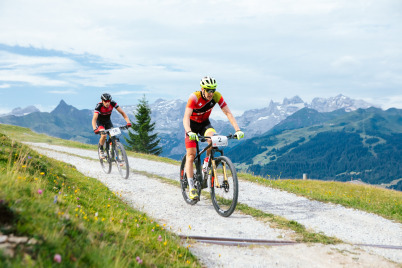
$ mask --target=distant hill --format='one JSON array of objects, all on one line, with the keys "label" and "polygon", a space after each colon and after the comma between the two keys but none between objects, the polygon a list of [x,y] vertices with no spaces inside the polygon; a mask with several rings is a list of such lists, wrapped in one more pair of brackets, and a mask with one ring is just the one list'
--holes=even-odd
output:
[{"label": "distant hill", "polygon": [[[18,108],[14,109],[11,113],[0,115],[0,123],[12,124],[29,128],[37,132],[42,133],[61,138],[94,144],[98,142],[99,137],[93,134],[91,124],[95,103],[91,109],[78,110],[72,106],[67,104],[62,100],[59,104],[51,113],[41,112],[36,108],[31,106],[22,109]],[[285,98],[282,103],[271,101],[266,108],[246,110],[243,115],[236,117],[239,125],[246,134],[245,138],[249,139],[259,135],[262,135],[286,118],[305,107],[310,108],[310,112],[314,111],[313,109],[320,111],[333,111],[341,109],[341,111],[352,111],[358,108],[365,108],[373,105],[359,100],[354,100],[342,95],[338,95],[330,98],[315,98],[311,103],[307,103],[297,96],[290,98]],[[184,138],[184,130],[182,120],[186,104],[184,100],[168,100],[158,99],[154,103],[150,104],[152,121],[156,123],[155,127],[155,131],[161,139],[160,146],[164,147],[161,156],[168,157],[179,160],[185,152]],[[225,134],[233,133],[234,131],[228,120],[216,120],[213,115],[210,120],[212,124],[218,133]],[[136,105],[128,105],[126,106],[121,106],[131,120],[135,122],[134,113],[136,109]],[[112,122],[116,125],[125,124],[124,120],[118,112],[112,112]],[[238,143],[232,142],[230,147]],[[300,127],[299,124],[294,127]]]},{"label": "distant hill", "polygon": [[33,112],[23,116],[19,116],[11,115],[0,117],[0,123],[15,125],[29,128],[39,133],[45,133],[52,136],[62,138],[64,139],[77,141],[85,143],[96,143],[100,138],[93,134],[91,125],[91,121],[93,114],[93,110],[79,110],[72,106],[67,104],[62,99],[57,107],[51,112]]},{"label": "distant hill", "polygon": [[402,177],[402,109],[390,109],[386,111],[377,108],[361,109],[347,113],[340,111],[335,111],[331,113],[322,113],[306,108],[300,110],[287,118],[264,135],[248,140],[233,148],[227,153],[235,163],[239,163],[242,168],[257,175],[274,177],[291,178],[302,178],[303,173],[307,173],[309,177],[314,179],[346,181],[353,179],[360,179],[364,182],[372,184],[389,183]]}]

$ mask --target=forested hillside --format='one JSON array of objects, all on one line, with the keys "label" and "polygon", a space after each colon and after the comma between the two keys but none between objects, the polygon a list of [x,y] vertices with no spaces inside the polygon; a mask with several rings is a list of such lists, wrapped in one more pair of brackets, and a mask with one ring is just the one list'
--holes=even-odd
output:
[{"label": "forested hillside", "polygon": [[340,131],[333,132],[332,131],[319,133],[308,142],[301,144],[303,140],[294,143],[271,152],[276,154],[276,161],[272,161],[264,165],[251,165],[248,170],[256,174],[288,178],[301,178],[303,173],[307,173],[309,177],[315,179],[344,181],[354,179],[361,179],[365,182],[373,184],[386,183],[398,178],[402,172],[402,153],[402,134],[396,134],[388,136],[381,136],[387,142],[374,147],[373,151],[363,145],[363,141],[359,134]]},{"label": "forested hillside", "polygon": [[359,179],[370,184],[388,183],[402,177],[402,110],[392,109],[385,111],[374,108],[370,108],[365,110],[361,109],[346,114],[342,113],[336,114],[322,114],[304,109],[294,114],[263,136],[246,141],[240,145],[233,148],[228,154],[234,162],[241,164],[242,169],[265,177],[302,178],[303,173],[307,173],[309,177],[315,179],[344,181],[354,179]]}]

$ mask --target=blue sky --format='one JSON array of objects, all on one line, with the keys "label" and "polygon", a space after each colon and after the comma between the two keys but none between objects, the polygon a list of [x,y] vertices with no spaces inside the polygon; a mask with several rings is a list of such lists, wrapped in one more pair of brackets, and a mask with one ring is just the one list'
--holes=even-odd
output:
[{"label": "blue sky", "polygon": [[371,1],[367,0],[229,0],[217,0],[193,1],[183,0],[115,1],[1,0],[0,5],[0,96],[3,100],[0,113],[10,112],[13,108],[34,105],[43,111],[51,111],[62,99],[80,109],[93,109],[102,92],[109,92],[120,105],[135,104],[144,94],[151,103],[159,98],[187,100],[190,93],[199,89],[199,81],[205,74],[217,78],[218,88],[235,114],[240,115],[243,111],[267,106],[270,100],[278,101],[298,95],[305,101],[310,101],[315,97],[331,97],[341,94],[358,99],[362,99],[384,108],[394,107],[402,108],[402,0]]}]

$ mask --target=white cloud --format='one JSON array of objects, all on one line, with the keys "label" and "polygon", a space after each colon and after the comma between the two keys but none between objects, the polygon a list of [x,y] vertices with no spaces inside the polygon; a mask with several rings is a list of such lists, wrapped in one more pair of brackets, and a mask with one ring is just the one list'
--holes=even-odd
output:
[{"label": "white cloud", "polygon": [[14,82],[27,83],[36,86],[64,86],[68,85],[68,82],[58,79],[54,79],[49,76],[50,73],[67,72],[65,71],[76,70],[77,66],[72,60],[66,58],[58,57],[25,56],[17,54],[0,51],[0,81],[9,82]]},{"label": "white cloud", "polygon": [[[402,5],[400,0],[369,1],[329,0],[240,0],[236,1],[222,0],[188,1],[184,0],[115,1],[97,0],[48,1],[2,0],[0,6],[0,44],[60,52],[55,56],[26,56],[0,51],[0,83],[22,82],[34,85],[60,87],[55,91],[62,91],[66,88],[110,88],[117,91],[124,89],[137,88],[155,96],[166,96],[185,99],[189,93],[198,89],[199,78],[208,74],[216,77],[225,97],[242,110],[252,107],[266,105],[270,99],[280,99],[296,95],[313,97],[331,95],[334,90],[364,92],[367,87],[391,87],[401,70],[402,54],[399,48],[402,41],[400,12]],[[116,64],[114,68],[100,68],[95,65],[85,66],[70,55],[93,55],[105,63]],[[256,100],[245,102],[250,96],[259,96]],[[130,94],[124,90],[121,94]]]},{"label": "white cloud", "polygon": [[112,95],[115,96],[113,95],[120,96],[128,95],[139,94],[146,94],[150,92],[148,91],[141,91],[143,90],[137,91],[131,91],[128,90],[124,91],[118,91],[113,93]]},{"label": "white cloud", "polygon": [[402,109],[402,95],[393,95],[391,96],[381,97],[373,99],[374,98],[362,98],[367,102],[372,103],[379,104],[382,109],[396,108],[401,109]]},{"label": "white cloud", "polygon": [[339,69],[352,67],[356,66],[360,64],[359,60],[356,59],[356,57],[350,56],[342,56],[331,63],[332,66]]},{"label": "white cloud", "polygon": [[3,68],[34,68],[38,72],[54,72],[68,70],[76,67],[77,64],[73,61],[67,58],[61,57],[50,57],[30,56],[26,56],[8,52],[0,51],[0,66]]},{"label": "white cloud", "polygon": [[9,84],[0,84],[0,89],[10,88],[12,86]]},{"label": "white cloud", "polygon": [[52,91],[48,91],[48,93],[55,94],[65,95],[78,94],[76,91],[72,90],[50,90]]},{"label": "white cloud", "polygon": [[17,71],[9,70],[0,70],[0,81],[10,82],[14,82],[27,83],[34,86],[56,86],[56,87],[69,85],[66,82],[58,80],[50,79],[44,76],[37,75],[33,74],[28,74],[22,70]]}]

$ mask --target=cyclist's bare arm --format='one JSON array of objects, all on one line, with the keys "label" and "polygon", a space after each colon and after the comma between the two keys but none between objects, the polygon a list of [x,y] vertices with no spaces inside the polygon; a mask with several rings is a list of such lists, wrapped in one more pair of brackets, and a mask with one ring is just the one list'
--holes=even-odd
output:
[{"label": "cyclist's bare arm", "polygon": [[191,131],[190,122],[190,117],[193,111],[194,110],[188,107],[186,107],[183,119],[183,125],[186,133],[190,131]]},{"label": "cyclist's bare arm", "polygon": [[236,120],[230,110],[227,104],[226,106],[222,108],[223,113],[225,114],[234,128],[236,132],[237,131],[241,129],[239,128]]},{"label": "cyclist's bare arm", "polygon": [[93,120],[92,118],[92,123],[93,129],[96,129],[97,126],[96,125],[98,117],[98,113],[94,113]]},{"label": "cyclist's bare arm", "polygon": [[123,116],[123,117],[127,123],[130,123],[130,121],[128,117],[124,111],[123,111],[121,107],[119,107],[115,109]]}]

